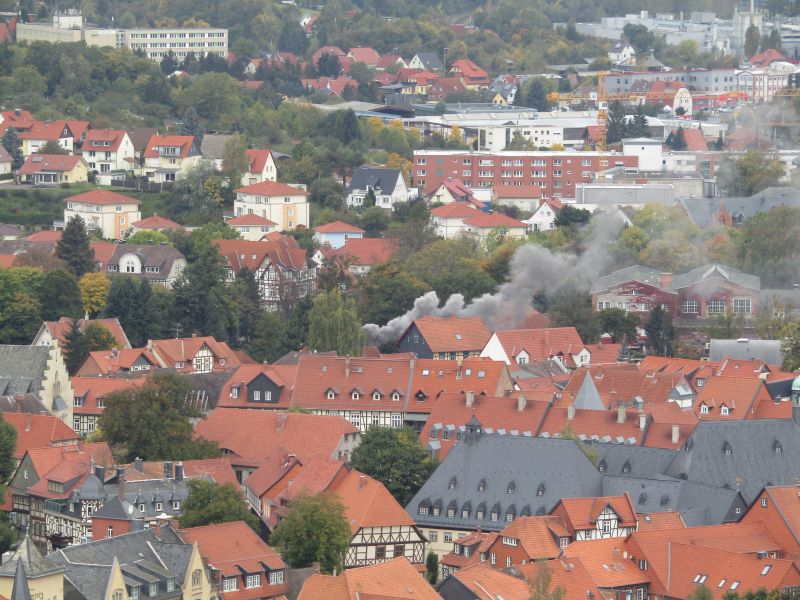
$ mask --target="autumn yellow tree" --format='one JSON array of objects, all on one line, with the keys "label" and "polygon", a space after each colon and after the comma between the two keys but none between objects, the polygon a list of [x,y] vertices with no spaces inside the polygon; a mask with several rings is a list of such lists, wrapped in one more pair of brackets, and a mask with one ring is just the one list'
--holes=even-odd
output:
[{"label": "autumn yellow tree", "polygon": [[91,317],[95,316],[105,308],[111,285],[110,279],[103,273],[96,272],[92,273],[87,273],[79,280],[79,285],[83,306],[86,313]]}]

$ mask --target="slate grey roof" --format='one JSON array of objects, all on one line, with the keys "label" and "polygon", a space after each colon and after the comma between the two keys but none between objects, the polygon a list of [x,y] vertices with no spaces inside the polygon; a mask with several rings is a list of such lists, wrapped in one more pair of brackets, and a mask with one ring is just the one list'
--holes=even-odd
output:
[{"label": "slate grey roof", "polygon": [[83,484],[78,490],[78,493],[82,499],[91,500],[95,500],[104,499],[106,496],[103,483],[94,473],[90,473],[85,480]]},{"label": "slate grey roof", "polygon": [[117,496],[113,496],[107,498],[102,506],[93,513],[95,517],[101,518],[118,519],[141,519],[144,515],[132,504],[126,500],[122,500]]},{"label": "slate grey roof", "polygon": [[740,339],[712,339],[710,343],[709,357],[710,361],[722,361],[725,357],[737,360],[747,360],[760,359],[770,365],[782,365],[783,357],[780,340],[751,340],[743,338]]},{"label": "slate grey roof", "polygon": [[[5,237],[21,237],[25,235],[24,231],[21,228],[14,225],[0,223],[0,238]],[[5,149],[0,147],[0,151]],[[2,162],[2,157],[0,157],[0,162]]]},{"label": "slate grey roof", "polygon": [[666,449],[650,448],[631,445],[598,443],[591,446],[598,454],[597,466],[600,471],[608,476],[652,479],[665,471],[676,455],[675,451]]},{"label": "slate grey roof", "polygon": [[45,376],[45,370],[50,356],[51,348],[46,346],[0,345],[0,396],[19,394],[38,394],[41,388],[41,383]]},{"label": "slate grey roof", "polygon": [[[153,280],[163,280],[169,277],[174,261],[184,258],[181,252],[170,246],[158,244],[147,245],[117,244],[113,254],[108,263],[110,265],[117,265],[117,272],[124,275],[124,270],[119,267],[120,260],[126,254],[132,253],[138,256],[142,265],[142,271],[136,275]],[[152,273],[146,272],[146,267],[158,267],[160,272]],[[108,271],[108,265],[104,265],[101,269]]]},{"label": "slate grey roof", "polygon": [[16,569],[12,591],[11,600],[31,600],[30,590],[28,585],[23,561],[17,561]]},{"label": "slate grey roof", "polygon": [[[511,508],[516,516],[543,514],[550,511],[561,498],[599,495],[601,491],[601,475],[573,441],[483,433],[473,441],[465,441],[456,445],[410,502],[406,510],[418,524],[429,526],[500,531],[506,524],[506,514]],[[428,515],[419,515],[419,505],[429,506]],[[452,505],[455,509],[455,517],[447,518],[447,509]],[[432,515],[432,506],[440,507],[439,516]],[[490,516],[493,511],[498,512],[498,521],[491,521]],[[469,510],[469,518],[462,518],[462,512],[465,508]],[[484,518],[479,520],[476,515],[479,509],[484,512]],[[514,493],[508,494],[509,485],[514,482]],[[482,481],[485,485],[483,492],[478,489]],[[455,486],[450,490],[450,481],[455,479]]]},{"label": "slate grey roof", "polygon": [[10,577],[15,575],[17,568],[17,562],[23,562],[27,576],[33,578],[63,571],[63,568],[58,564],[44,557],[31,540],[27,532],[7,561],[0,565],[0,576]]},{"label": "slate grey roof", "polygon": [[203,137],[200,149],[202,157],[208,160],[220,160],[223,158],[223,154],[226,143],[234,136],[232,135],[218,134],[211,134],[207,133]]},{"label": "slate grey roof", "polygon": [[728,266],[715,263],[704,265],[681,274],[675,275],[673,284],[675,289],[680,289],[688,287],[699,282],[714,278],[721,278],[754,290],[760,290],[760,278],[754,275],[748,274]]},{"label": "slate grey roof", "polygon": [[437,53],[433,52],[424,52],[420,53],[415,54],[420,60],[424,66],[428,70],[440,70],[444,68],[444,65],[441,58]]},{"label": "slate grey roof", "polygon": [[749,197],[705,198],[689,198],[678,200],[694,224],[701,228],[718,225],[713,220],[720,210],[720,206],[724,206],[733,219],[740,214],[744,222],[760,212],[768,212],[777,206],[789,206],[796,207],[800,206],[800,192],[794,188],[770,187]]},{"label": "slate grey roof", "polygon": [[[664,474],[721,487],[740,490],[746,502],[752,503],[765,485],[790,485],[800,476],[800,432],[793,420],[744,420],[740,421],[701,421],[687,441],[685,449],[679,452]],[[726,448],[730,448],[730,454],[725,453]]]},{"label": "slate grey roof", "polygon": [[[182,503],[189,495],[187,480],[178,481],[147,480],[126,482],[124,494],[126,502],[134,506],[141,517],[148,518],[155,517],[164,513],[168,515],[176,515],[181,511],[172,509],[172,501],[176,500]],[[118,484],[105,484],[105,494],[110,498],[118,498]],[[156,510],[156,502],[160,502],[162,506],[161,510]],[[143,504],[144,511],[140,510]]]},{"label": "slate grey roof", "polygon": [[601,399],[598,391],[591,375],[587,373],[578,390],[573,404],[576,409],[605,410],[606,408]]},{"label": "slate grey roof", "polygon": [[392,192],[397,184],[398,180],[402,175],[399,169],[383,168],[377,168],[362,166],[354,170],[350,183],[350,190],[366,190],[369,188],[373,188],[384,193],[388,193]]},{"label": "slate grey roof", "polygon": [[47,408],[37,396],[32,393],[14,395],[0,396],[0,412],[19,412],[31,414],[39,414],[49,412]]},{"label": "slate grey roof", "polygon": [[640,265],[633,266],[618,270],[604,276],[597,278],[592,285],[591,293],[599,292],[622,284],[631,281],[636,281],[651,285],[658,286],[660,270]]}]

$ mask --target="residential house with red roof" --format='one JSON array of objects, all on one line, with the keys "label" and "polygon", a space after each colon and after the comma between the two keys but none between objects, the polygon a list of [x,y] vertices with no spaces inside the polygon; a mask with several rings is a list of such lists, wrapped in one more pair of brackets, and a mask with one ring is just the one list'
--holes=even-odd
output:
[{"label": "residential house with red roof", "polygon": [[313,228],[314,232],[314,240],[321,245],[328,245],[334,249],[340,249],[350,239],[358,239],[363,238],[365,231],[359,227],[340,221],[333,221]]},{"label": "residential house with red roof", "polygon": [[293,237],[273,232],[265,235],[266,239],[258,241],[236,240],[216,240],[219,251],[226,259],[227,277],[229,282],[235,280],[236,275],[244,267],[248,268],[254,276],[257,283],[263,308],[267,310],[274,310],[291,307],[300,299],[313,294],[316,286],[317,265]]},{"label": "residential house with red roof", "polygon": [[412,322],[398,340],[396,344],[398,352],[411,352],[419,358],[431,358],[443,360],[447,359],[454,360],[479,356],[492,335],[481,317],[439,317],[428,315]]},{"label": "residential house with red roof", "polygon": [[2,416],[3,420],[13,426],[17,434],[13,458],[17,464],[22,460],[29,450],[33,449],[62,446],[74,444],[79,440],[78,434],[66,424],[56,417],[46,414],[39,414],[4,412]]},{"label": "residential house with red roof", "polygon": [[141,174],[156,183],[173,182],[181,177],[187,171],[201,162],[202,158],[199,146],[193,136],[171,135],[163,135],[153,134],[148,142],[143,154],[144,166],[140,168]]},{"label": "residential house with red roof", "polygon": [[466,230],[465,220],[477,215],[480,212],[472,205],[465,202],[453,202],[431,209],[430,213],[432,222],[435,226],[437,235],[446,239],[452,239],[462,237]]},{"label": "residential house with red roof", "polygon": [[786,558],[793,560],[796,566],[800,566],[800,495],[798,491],[798,486],[767,486],[760,494],[740,520],[740,524],[760,524],[779,546],[781,551],[775,553],[775,557]]},{"label": "residential house with red roof", "polygon": [[80,152],[93,172],[102,174],[114,172],[132,171],[137,164],[135,158],[135,149],[133,143],[125,130],[97,129],[89,129],[81,146]]},{"label": "residential house with red roof", "polygon": [[273,153],[268,149],[247,149],[246,153],[251,162],[247,173],[243,175],[242,182],[247,185],[252,185],[266,181],[276,181],[277,175],[277,167]]},{"label": "residential house with red roof", "polygon": [[97,189],[64,198],[64,221],[65,225],[74,218],[80,216],[88,231],[99,231],[103,238],[111,240],[123,240],[131,230],[133,223],[141,220],[140,200],[108,190]]},{"label": "residential house with red roof", "polygon": [[623,554],[626,550],[625,540],[621,538],[608,538],[588,541],[581,541],[575,542],[565,547],[561,559],[568,564],[577,559],[582,563],[595,587],[600,590],[600,597],[610,596],[616,598],[647,598],[650,591],[651,578],[649,573],[640,569],[636,561],[625,559]]},{"label": "residential house with red roof", "polygon": [[151,370],[160,366],[156,358],[145,348],[119,349],[113,348],[109,350],[92,351],[74,374],[78,377],[94,377],[108,375],[115,373],[140,373],[145,375]]},{"label": "residential house with red roof", "polygon": [[235,215],[256,214],[277,224],[277,231],[307,228],[310,223],[308,196],[306,189],[273,181],[263,181],[258,183],[241,187],[235,190],[236,196],[234,207]]},{"label": "residential house with red roof", "polygon": [[268,409],[287,409],[291,407],[292,390],[295,382],[297,365],[293,364],[286,365],[244,364],[238,367],[222,388],[217,406],[235,408]]},{"label": "residential house with red roof", "polygon": [[197,544],[200,552],[212,575],[212,580],[222,592],[221,598],[225,600],[255,600],[275,598],[284,598],[289,589],[287,573],[288,565],[284,562],[279,553],[269,546],[243,521],[236,521],[209,525],[178,530],[178,534],[187,544]]},{"label": "residential house with red roof", "polygon": [[618,496],[612,496],[577,498],[562,498],[551,511],[550,515],[562,519],[571,541],[603,539],[613,537],[626,537],[638,529],[638,521],[634,506],[629,495],[626,493]]},{"label": "residential house with red roof", "polygon": [[218,442],[222,455],[230,458],[238,481],[243,482],[270,457],[281,449],[293,454],[301,461],[307,461],[314,457],[321,457],[338,460],[348,457],[360,441],[359,429],[343,418],[281,411],[247,410],[219,407],[195,424],[195,436]]},{"label": "residential house with red roof", "polygon": [[124,391],[145,384],[146,378],[114,378],[73,376],[71,382],[74,392],[73,425],[74,430],[82,435],[87,435],[97,430],[99,420],[104,412],[106,398],[111,394]]},{"label": "residential house with red roof", "polygon": [[[530,185],[501,185],[492,188],[492,199],[493,205],[497,206],[514,207],[520,211],[526,212],[533,212],[539,207],[542,200],[542,190],[538,186]],[[528,220],[524,221],[530,227]]]},{"label": "residential house with red roof", "polygon": [[492,236],[498,234],[505,238],[520,239],[526,238],[527,234],[527,224],[499,212],[489,212],[477,211],[476,213],[463,220],[465,233],[476,237],[480,242],[485,243]]},{"label": "residential house with red roof", "polygon": [[591,364],[591,355],[574,327],[557,327],[559,328],[519,329],[495,331],[490,337],[480,352],[480,356],[503,362],[509,365],[514,364],[520,365],[548,360],[557,360],[567,368],[571,368]]},{"label": "residential house with red roof", "polygon": [[548,231],[554,228],[556,220],[563,205],[558,199],[541,199],[536,207],[534,208],[533,213],[529,218],[522,221],[527,224],[531,231]]},{"label": "residential house with red roof", "polygon": [[321,47],[312,54],[311,59],[311,63],[316,66],[320,58],[324,54],[331,54],[340,58],[340,59],[346,56],[346,54],[340,47],[326,45]]},{"label": "residential house with red roof", "polygon": [[398,558],[368,566],[346,570],[338,576],[315,574],[305,581],[297,600],[351,600],[355,599],[368,600],[399,600],[403,599],[426,600],[442,600],[442,598],[414,566],[406,558]]},{"label": "residential house with red roof", "polygon": [[152,216],[142,219],[131,224],[132,228],[132,234],[143,230],[164,232],[170,230],[179,230],[183,228],[181,225],[170,219],[161,215],[154,213]]},{"label": "residential house with red roof", "polygon": [[18,130],[18,137],[22,144],[22,153],[26,157],[39,151],[46,143],[51,142],[57,143],[70,154],[74,152],[84,138],[89,128],[89,123],[85,121],[70,121],[60,120],[58,121],[33,121],[29,128]]},{"label": "residential house with red roof", "polygon": [[314,79],[310,78],[301,79],[301,83],[307,90],[319,91],[331,96],[343,97],[346,94],[345,89],[350,87],[350,93],[355,94],[358,87],[358,82],[344,75],[341,75],[335,78],[325,76],[321,76]]},{"label": "residential house with red roof", "polygon": [[88,164],[79,156],[37,154],[28,155],[19,171],[22,182],[36,185],[43,184],[78,183],[88,181]]},{"label": "residential house with red roof", "polygon": [[[480,210],[486,209],[485,204],[476,198],[475,193],[461,181],[457,179],[448,178],[446,181],[441,182],[439,186],[429,194],[428,199],[431,203],[439,203],[443,204],[458,203],[467,203]],[[419,177],[424,177],[426,172],[423,168],[421,172],[415,173]],[[417,165],[427,166],[427,160],[422,161],[417,161]]]},{"label": "residential house with red roof", "polygon": [[392,54],[386,54],[381,57],[379,61],[375,66],[377,71],[384,71],[397,65],[398,68],[407,68],[407,64],[401,56]]},{"label": "residential house with red roof", "polygon": [[[63,353],[66,347],[66,337],[71,327],[72,320],[67,317],[62,317],[57,321],[44,321],[30,345],[35,346],[53,346],[57,343]],[[84,332],[88,325],[99,325],[105,328],[112,336],[120,349],[129,349],[131,345],[118,318],[107,318],[103,319],[78,319],[78,328]]]},{"label": "residential house with red roof", "polygon": [[210,336],[195,336],[187,338],[182,338],[155,340],[148,340],[147,349],[158,362],[162,368],[169,368],[181,373],[187,373],[198,374],[233,370],[239,367],[241,363],[239,358],[226,342],[221,342]]},{"label": "residential house with red roof", "polygon": [[277,224],[262,216],[253,213],[250,213],[225,219],[225,223],[230,227],[239,233],[240,239],[250,241],[260,241],[269,233],[276,232]]},{"label": "residential house with red roof", "polygon": [[438,78],[432,82],[428,88],[427,95],[429,101],[447,101],[451,96],[466,92],[468,89],[464,82],[463,78],[455,76]]},{"label": "residential house with red roof", "polygon": [[376,265],[386,262],[395,255],[397,248],[394,240],[382,238],[364,238],[348,237],[343,246],[341,246],[335,254],[342,259],[346,265],[349,272],[360,277],[366,276]]},{"label": "residential house with red roof", "polygon": [[479,90],[488,88],[491,82],[487,72],[481,68],[471,60],[465,58],[453,62],[450,66],[449,73],[455,77],[461,78],[467,89],[472,90]]},{"label": "residential house with red roof", "polygon": [[381,60],[381,56],[377,51],[370,47],[356,47],[350,49],[346,56],[354,62],[360,62],[371,68],[375,68]]}]

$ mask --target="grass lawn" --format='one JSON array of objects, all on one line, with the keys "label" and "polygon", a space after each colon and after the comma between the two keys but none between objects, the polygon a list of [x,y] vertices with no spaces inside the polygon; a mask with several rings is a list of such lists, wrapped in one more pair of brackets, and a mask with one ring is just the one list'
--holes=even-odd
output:
[{"label": "grass lawn", "polygon": [[[54,220],[63,221],[64,198],[101,187],[91,183],[72,184],[68,187],[14,189],[0,186],[0,223],[12,224],[22,226],[29,229],[50,229]],[[141,200],[141,213],[143,219],[154,214],[167,214],[168,195],[164,193],[156,193],[134,192],[118,188],[102,187]]]}]

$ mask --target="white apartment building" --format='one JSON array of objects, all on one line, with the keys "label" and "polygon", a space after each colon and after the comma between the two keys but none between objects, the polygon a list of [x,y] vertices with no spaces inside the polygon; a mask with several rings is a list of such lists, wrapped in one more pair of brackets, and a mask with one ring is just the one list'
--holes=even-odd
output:
[{"label": "white apartment building", "polygon": [[308,227],[310,223],[310,214],[307,193],[304,189],[278,182],[268,181],[246,186],[235,190],[234,212],[236,217],[251,214],[257,215],[272,222],[276,231],[291,230],[300,227]]}]

